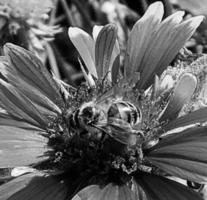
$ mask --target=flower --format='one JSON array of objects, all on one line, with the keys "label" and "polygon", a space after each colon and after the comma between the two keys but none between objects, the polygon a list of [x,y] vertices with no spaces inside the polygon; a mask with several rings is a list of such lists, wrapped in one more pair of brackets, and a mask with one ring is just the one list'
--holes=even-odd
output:
[{"label": "flower", "polygon": [[78,200],[103,199],[144,199],[148,200],[157,199],[161,200],[168,199],[203,199],[200,195],[187,187],[173,180],[174,177],[205,184],[207,177],[206,147],[207,139],[205,122],[207,117],[205,107],[179,117],[179,113],[183,107],[192,97],[197,87],[197,77],[190,73],[184,73],[175,80],[163,73],[180,49],[192,35],[204,17],[196,17],[182,22],[183,11],[176,13],[161,21],[163,13],[163,4],[157,1],[149,7],[145,14],[135,25],[130,33],[123,67],[119,61],[119,52],[118,43],[116,38],[117,30],[115,25],[106,25],[97,33],[97,26],[93,33],[94,39],[80,29],[74,28],[69,28],[69,37],[81,55],[80,63],[87,82],[78,88],[73,88],[50,74],[35,55],[20,47],[7,43],[4,48],[5,56],[1,58],[0,103],[1,110],[0,125],[0,167],[7,167],[14,168],[13,173],[15,177],[0,187],[0,199],[4,200],[33,199],[58,200],[67,199]]},{"label": "flower", "polygon": [[14,42],[32,51],[39,53],[44,50],[45,42],[53,40],[54,35],[62,31],[58,26],[45,25],[44,21],[49,17],[47,13],[50,11],[53,6],[53,2],[49,0],[43,1],[45,2],[37,1],[13,0],[9,1],[1,0],[0,3],[0,22],[2,46],[7,42]]}]

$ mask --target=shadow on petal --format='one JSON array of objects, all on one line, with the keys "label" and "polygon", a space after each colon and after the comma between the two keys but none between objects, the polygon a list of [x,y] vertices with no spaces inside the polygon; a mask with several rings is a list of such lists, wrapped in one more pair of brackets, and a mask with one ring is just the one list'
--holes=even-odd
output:
[{"label": "shadow on petal", "polygon": [[195,200],[202,200],[202,197],[197,193],[192,190],[181,184],[163,177],[145,173],[140,173],[142,174],[135,174],[135,180],[139,186],[140,185],[143,189],[147,197],[147,200]]},{"label": "shadow on petal", "polygon": [[0,188],[0,199],[3,200],[66,200],[67,198],[70,193],[69,188],[61,178],[61,176],[47,176],[42,173],[30,173],[32,174],[27,174],[19,177],[7,183],[2,185]]}]

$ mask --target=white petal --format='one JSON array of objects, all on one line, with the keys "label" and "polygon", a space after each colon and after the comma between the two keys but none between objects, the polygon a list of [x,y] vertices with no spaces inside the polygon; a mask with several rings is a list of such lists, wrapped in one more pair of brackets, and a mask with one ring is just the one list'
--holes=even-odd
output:
[{"label": "white petal", "polygon": [[93,39],[96,41],[98,35],[101,30],[104,26],[95,25],[93,28],[92,35],[93,35]]},{"label": "white petal", "polygon": [[88,75],[84,68],[83,63],[82,65],[81,60],[79,60],[79,63],[82,71],[85,79],[89,85],[90,87],[94,87],[95,85],[95,80],[94,82],[93,78],[90,73]]},{"label": "white petal", "polygon": [[161,88],[161,90],[167,90],[173,87],[174,85],[174,81],[171,75],[166,75],[163,79],[160,86]]},{"label": "white petal", "polygon": [[77,50],[81,56],[90,74],[97,78],[97,74],[95,64],[95,43],[94,41],[89,34],[82,30],[78,28],[76,28],[70,27],[68,32],[70,39]]},{"label": "white petal", "polygon": [[37,171],[33,168],[29,167],[14,167],[16,168],[12,169],[11,174],[12,177],[17,177],[26,173],[29,173]]}]

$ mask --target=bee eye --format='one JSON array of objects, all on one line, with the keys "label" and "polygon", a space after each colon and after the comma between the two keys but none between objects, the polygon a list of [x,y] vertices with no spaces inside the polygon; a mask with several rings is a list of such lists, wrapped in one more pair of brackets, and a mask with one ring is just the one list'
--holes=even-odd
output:
[{"label": "bee eye", "polygon": [[85,107],[82,111],[82,115],[86,117],[87,118],[92,118],[93,116],[93,108],[91,107]]},{"label": "bee eye", "polygon": [[201,190],[204,186],[204,185],[196,182],[188,181],[187,182],[187,186],[195,190]]}]

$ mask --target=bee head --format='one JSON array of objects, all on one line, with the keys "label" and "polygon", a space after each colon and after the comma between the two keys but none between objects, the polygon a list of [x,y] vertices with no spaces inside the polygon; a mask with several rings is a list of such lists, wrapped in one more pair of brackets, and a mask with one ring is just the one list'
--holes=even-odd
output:
[{"label": "bee head", "polygon": [[89,103],[83,106],[82,107],[79,112],[79,118],[81,118],[81,121],[86,125],[94,125],[98,123],[103,117],[103,111],[97,107],[93,103]]}]

